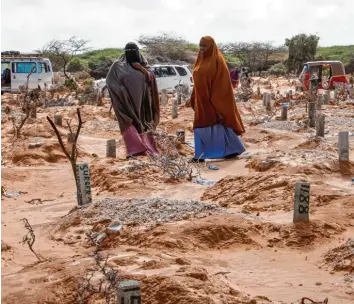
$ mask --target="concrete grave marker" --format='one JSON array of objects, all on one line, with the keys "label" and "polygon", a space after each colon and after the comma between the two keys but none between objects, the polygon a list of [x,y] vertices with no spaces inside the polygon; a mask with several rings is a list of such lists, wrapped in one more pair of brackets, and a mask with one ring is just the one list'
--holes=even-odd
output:
[{"label": "concrete grave marker", "polygon": [[162,89],[161,92],[161,105],[165,106],[167,103],[168,98],[167,94],[167,90],[166,89]]},{"label": "concrete grave marker", "polygon": [[324,114],[320,114],[317,118],[316,125],[316,136],[323,137],[324,137],[325,121],[325,116]]},{"label": "concrete grave marker", "polygon": [[106,149],[106,157],[109,157],[116,158],[116,143],[115,139],[109,139],[111,140],[107,140]]},{"label": "concrete grave marker", "polygon": [[339,161],[349,161],[349,132],[339,132],[338,136],[340,137],[338,139]]},{"label": "concrete grave marker", "polygon": [[174,119],[178,117],[178,103],[176,99],[173,99],[172,102],[172,119]]},{"label": "concrete grave marker", "polygon": [[67,133],[67,139],[68,143],[73,143],[76,136],[76,133]]},{"label": "concrete grave marker", "polygon": [[117,292],[117,304],[140,304],[142,303],[141,298],[140,283],[139,281],[131,280],[124,280],[119,283],[119,286]]},{"label": "concrete grave marker", "polygon": [[310,183],[301,181],[300,182],[296,182],[295,187],[294,203],[294,207],[293,222],[309,222],[309,214],[310,192]]},{"label": "concrete grave marker", "polygon": [[61,126],[62,126],[62,116],[60,114],[56,114],[54,117],[54,121],[56,125]]},{"label": "concrete grave marker", "polygon": [[76,164],[76,177],[79,188],[77,193],[79,206],[81,206],[92,203],[91,189],[90,178],[89,166],[86,162],[81,164]]},{"label": "concrete grave marker", "polygon": [[312,128],[316,126],[316,103],[314,102],[309,102],[308,105],[308,113],[309,123],[309,127],[311,127]]},{"label": "concrete grave marker", "polygon": [[287,120],[287,116],[288,106],[287,104],[283,104],[282,107],[281,118],[284,122],[285,121]]}]

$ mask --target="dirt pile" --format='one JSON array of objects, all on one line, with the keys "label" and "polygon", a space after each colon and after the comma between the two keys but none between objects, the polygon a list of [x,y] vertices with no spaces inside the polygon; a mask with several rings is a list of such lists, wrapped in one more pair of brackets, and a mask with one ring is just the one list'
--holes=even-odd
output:
[{"label": "dirt pile", "polygon": [[122,194],[122,191],[129,192],[136,191],[138,186],[140,192],[149,192],[157,187],[158,183],[163,183],[165,180],[159,168],[147,165],[139,161],[122,161],[114,159],[103,159],[105,160],[94,161],[90,167],[91,181],[93,187],[97,188],[98,193],[105,191]]},{"label": "dirt pile", "polygon": [[[21,165],[42,165],[48,163],[55,163],[66,162],[66,158],[58,142],[45,142],[39,139],[37,140],[21,142],[17,143],[12,151],[11,155],[11,159],[14,164]],[[33,147],[29,148],[31,144],[38,144],[38,146]]]},{"label": "dirt pile", "polygon": [[324,255],[324,262],[326,265],[330,265],[332,267],[333,271],[344,271],[349,273],[354,274],[354,238],[349,238],[346,243],[340,246],[330,250]]},{"label": "dirt pile", "polygon": [[247,304],[263,304],[272,302],[265,297],[257,297],[252,299],[247,295],[240,292],[231,287],[220,279],[213,277],[204,269],[187,266],[183,266],[172,277],[154,276],[148,277],[142,281],[142,299],[144,303],[151,304],[191,304],[189,303],[202,304],[230,303]]},{"label": "dirt pile", "polygon": [[272,211],[279,210],[290,211],[293,207],[293,190],[296,181],[307,181],[307,177],[303,175],[280,175],[274,172],[265,172],[263,173],[253,173],[243,176],[228,176],[220,180],[216,184],[205,191],[201,198],[202,201],[209,201],[219,203],[222,207],[241,206],[248,211]]}]

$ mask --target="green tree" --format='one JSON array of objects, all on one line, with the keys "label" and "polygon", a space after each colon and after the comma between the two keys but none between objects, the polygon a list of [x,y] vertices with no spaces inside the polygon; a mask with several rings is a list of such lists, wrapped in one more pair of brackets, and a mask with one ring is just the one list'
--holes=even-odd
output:
[{"label": "green tree", "polygon": [[53,40],[46,45],[40,52],[41,52],[49,58],[53,64],[53,68],[56,70],[62,70],[67,79],[71,78],[67,74],[68,70],[67,69],[69,64],[74,58],[77,55],[89,49],[87,46],[88,40],[78,39],[76,37],[72,37],[67,40]]},{"label": "green tree", "polygon": [[286,64],[289,71],[293,71],[298,74],[301,70],[302,66],[305,62],[310,61],[315,59],[316,53],[317,48],[320,37],[316,35],[309,34],[299,34],[289,39],[285,39],[285,46],[288,48],[289,54]]},{"label": "green tree", "polygon": [[87,63],[83,60],[77,57],[74,57],[69,63],[67,69],[68,72],[79,72],[84,71],[88,72],[90,70]]},{"label": "green tree", "polygon": [[158,62],[181,61],[190,63],[194,63],[195,58],[195,54],[198,50],[197,46],[190,43],[183,38],[172,35],[163,34],[158,36],[140,36],[138,40],[138,44],[142,45],[147,54]]},{"label": "green tree", "polygon": [[251,72],[264,70],[267,66],[271,55],[275,54],[281,50],[280,48],[275,46],[270,42],[235,42],[237,43],[220,44],[219,47],[221,51],[224,55],[226,59],[234,58],[238,58],[242,65],[247,66]]}]

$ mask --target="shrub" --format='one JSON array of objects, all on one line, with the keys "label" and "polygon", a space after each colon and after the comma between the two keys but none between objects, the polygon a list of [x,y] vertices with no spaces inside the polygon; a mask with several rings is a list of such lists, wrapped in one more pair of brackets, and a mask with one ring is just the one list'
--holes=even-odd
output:
[{"label": "shrub", "polygon": [[286,73],[287,69],[287,67],[282,63],[278,63],[274,65],[270,68],[269,68],[268,72],[272,75],[281,76],[279,75],[284,75]]}]

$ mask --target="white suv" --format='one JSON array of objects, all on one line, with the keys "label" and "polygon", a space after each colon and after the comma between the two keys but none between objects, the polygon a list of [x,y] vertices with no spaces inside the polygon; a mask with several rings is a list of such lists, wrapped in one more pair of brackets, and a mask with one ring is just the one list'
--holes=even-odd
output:
[{"label": "white suv", "polygon": [[168,93],[174,93],[180,85],[187,85],[191,90],[193,87],[193,80],[192,75],[187,65],[179,66],[181,65],[153,65],[152,68],[153,68],[157,83],[159,94],[162,89],[166,89]]},{"label": "white suv", "polygon": [[[159,94],[162,89],[166,89],[168,93],[173,93],[177,90],[178,86],[188,86],[191,92],[193,85],[193,80],[192,75],[187,65],[179,66],[181,65],[153,65],[152,68],[154,72],[156,78],[158,90]],[[106,79],[102,79],[94,81],[94,89],[100,89],[104,95],[108,97],[108,92],[106,84]]]}]

